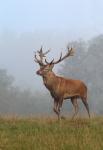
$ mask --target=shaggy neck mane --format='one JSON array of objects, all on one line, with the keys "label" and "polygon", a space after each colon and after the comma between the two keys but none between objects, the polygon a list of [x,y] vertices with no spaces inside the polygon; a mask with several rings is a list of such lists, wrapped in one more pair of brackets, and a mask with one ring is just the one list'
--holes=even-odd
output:
[{"label": "shaggy neck mane", "polygon": [[47,73],[43,78],[44,85],[49,89],[52,89],[54,84],[52,84],[56,82],[56,77],[55,73],[50,71],[50,72]]}]

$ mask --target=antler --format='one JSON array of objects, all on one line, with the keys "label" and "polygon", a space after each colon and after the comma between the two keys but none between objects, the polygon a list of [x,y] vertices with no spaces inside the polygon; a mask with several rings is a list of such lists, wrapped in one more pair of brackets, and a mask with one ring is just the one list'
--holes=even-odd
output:
[{"label": "antler", "polygon": [[51,51],[49,50],[43,53],[42,47],[41,45],[41,49],[37,51],[39,55],[40,59],[37,58],[36,51],[34,56],[35,58],[34,60],[37,64],[38,62],[40,66],[44,66],[45,64],[43,62],[43,58],[47,56],[44,56]]},{"label": "antler", "polygon": [[68,57],[71,56],[75,55],[74,54],[74,49],[72,47],[70,50],[68,46],[68,53],[67,51],[66,56],[65,54],[63,58],[62,55],[62,51],[59,59],[60,60],[54,61],[54,59],[49,63],[45,58],[45,61],[48,65],[49,64],[56,64],[62,61]]}]

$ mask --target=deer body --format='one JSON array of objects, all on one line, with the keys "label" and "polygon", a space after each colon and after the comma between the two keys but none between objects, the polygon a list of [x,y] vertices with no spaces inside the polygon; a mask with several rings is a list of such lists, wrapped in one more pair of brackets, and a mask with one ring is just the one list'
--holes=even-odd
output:
[{"label": "deer body", "polygon": [[[60,109],[62,106],[63,100],[70,99],[74,107],[75,113],[74,111],[73,119],[76,114],[77,114],[78,110],[78,107],[77,98],[80,98],[82,101],[88,113],[88,114],[90,118],[89,107],[89,106],[87,102],[87,88],[85,84],[80,80],[69,79],[65,78],[55,75],[55,74],[52,70],[54,66],[54,64],[56,64],[58,63],[67,57],[72,55],[72,49],[69,51],[68,51],[67,55],[62,58],[62,54],[58,61],[54,62],[54,60],[49,63],[45,60],[46,64],[47,65],[43,64],[42,56],[41,59],[41,61],[36,58],[36,56],[35,56],[37,64],[38,62],[40,66],[40,70],[37,71],[37,74],[41,76],[42,76],[44,84],[46,87],[50,92],[52,97],[53,97],[54,101],[54,109],[53,107],[54,112],[58,115],[58,119],[60,119]],[[44,56],[43,52],[42,55],[43,56]],[[42,52],[41,50],[39,53]]]},{"label": "deer body", "polygon": [[57,76],[52,72],[50,72],[46,75],[48,76],[43,77],[43,80],[44,84],[46,87],[50,92],[52,96],[52,97],[56,98],[55,97],[57,98],[62,97],[63,99],[67,99],[73,97],[87,97],[87,88],[85,84],[81,81],[80,80],[68,79],[61,77]]}]

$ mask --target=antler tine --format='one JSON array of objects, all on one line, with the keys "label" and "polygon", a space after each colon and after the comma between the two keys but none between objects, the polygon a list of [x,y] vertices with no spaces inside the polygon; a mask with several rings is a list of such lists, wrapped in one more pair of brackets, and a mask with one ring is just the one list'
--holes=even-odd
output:
[{"label": "antler tine", "polygon": [[48,64],[50,63],[45,59],[45,63]]},{"label": "antler tine", "polygon": [[34,58],[35,56],[34,61],[38,63],[38,58],[37,60],[36,52],[33,53],[35,53],[34,56]]},{"label": "antler tine", "polygon": [[42,51],[42,45],[40,49],[41,50],[36,51],[39,53],[43,52]]},{"label": "antler tine", "polygon": [[69,56],[73,56],[74,54],[74,48],[73,50],[72,46],[70,50],[68,46],[68,54]]},{"label": "antler tine", "polygon": [[35,51],[34,58],[35,56],[34,61],[37,62],[38,62],[36,55],[36,53]]},{"label": "antler tine", "polygon": [[56,64],[62,61],[67,58],[67,57],[72,56],[74,55],[74,51],[72,47],[70,50],[68,46],[68,53],[67,51],[66,56],[65,54],[63,58],[62,56],[62,52],[59,59],[60,60],[58,60],[52,63],[55,64]]},{"label": "antler tine", "polygon": [[37,64],[38,62],[40,66],[43,66],[44,65],[42,61],[37,58],[36,51],[34,56],[35,58],[34,60]]},{"label": "antler tine", "polygon": [[[36,51],[34,56],[35,58],[35,60],[34,61],[38,63],[39,63],[40,66],[46,65],[43,63],[43,58],[47,56],[44,56],[51,51],[49,50],[45,52],[43,52],[42,47],[42,45],[40,49],[40,50],[37,51],[39,58],[38,60],[36,53]],[[45,62],[47,63],[46,60]]]},{"label": "antler tine", "polygon": [[44,56],[51,51],[49,50],[45,52],[44,51]]},{"label": "antler tine", "polygon": [[58,61],[61,61],[62,57],[62,51],[60,57]]},{"label": "antler tine", "polygon": [[[49,62],[45,59],[46,64],[55,64],[54,61],[54,57],[53,60],[50,62]],[[62,58],[62,51],[59,59],[59,60],[55,62],[58,63]]]},{"label": "antler tine", "polygon": [[35,55],[35,62],[39,63],[40,66],[46,65],[43,63],[43,58],[44,56],[42,48],[42,45],[40,49],[39,51],[38,49],[37,53],[39,54],[39,57],[40,59],[37,58],[36,51],[34,57]]},{"label": "antler tine", "polygon": [[[54,59],[50,62],[48,62],[45,58],[45,63],[48,64],[56,64],[62,61],[68,57],[71,56],[75,55],[74,54],[74,50],[72,47],[70,50],[68,46],[68,51],[67,52],[64,56],[63,58],[62,55],[62,51],[60,57],[57,61],[54,61]],[[46,54],[50,52],[50,50],[47,51],[43,53],[42,48],[41,46],[41,49],[37,52],[39,53],[40,61],[37,57],[35,52],[35,62],[39,63],[40,66],[46,65],[43,63],[43,56],[44,58]]]},{"label": "antler tine", "polygon": [[45,58],[45,63],[48,64],[52,64],[54,60],[54,59],[50,62],[48,62]]},{"label": "antler tine", "polygon": [[51,51],[49,50],[43,53],[42,46],[41,47],[40,51],[38,51],[40,59],[43,60],[43,57],[47,57],[45,55]]}]

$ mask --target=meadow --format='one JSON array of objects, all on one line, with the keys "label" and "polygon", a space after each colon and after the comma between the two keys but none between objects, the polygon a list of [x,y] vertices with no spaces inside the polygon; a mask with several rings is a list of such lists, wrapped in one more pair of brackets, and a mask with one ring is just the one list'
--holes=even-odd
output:
[{"label": "meadow", "polygon": [[66,119],[59,122],[58,122],[56,118],[52,117],[27,117],[29,118],[21,117],[23,118],[17,117],[6,117],[2,116],[1,118],[0,116],[0,150],[103,150],[103,117],[95,117],[89,120],[90,119],[82,118],[78,118],[74,120]]}]

